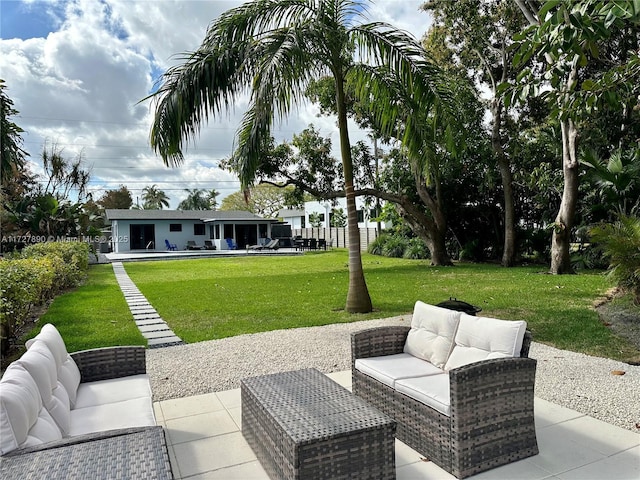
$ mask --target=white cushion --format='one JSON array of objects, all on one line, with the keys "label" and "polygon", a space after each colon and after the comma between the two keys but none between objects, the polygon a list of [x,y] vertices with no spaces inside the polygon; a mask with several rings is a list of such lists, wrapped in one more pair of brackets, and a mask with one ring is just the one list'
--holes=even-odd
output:
[{"label": "white cushion", "polygon": [[76,392],[81,379],[81,376],[77,366],[68,353],[64,342],[58,330],[51,324],[45,324],[37,336],[33,339],[27,340],[26,345],[28,350],[36,341],[41,340],[45,343],[53,355],[56,363],[58,380],[62,383],[67,392],[71,406],[75,405]]},{"label": "white cushion", "polygon": [[455,338],[455,345],[443,369],[448,370],[483,360],[510,357],[519,357],[526,328],[526,321],[507,321],[484,317],[477,317],[466,314],[462,314]]},{"label": "white cushion", "polygon": [[450,416],[450,393],[449,376],[447,373],[425,377],[410,378],[396,381],[396,390],[430,407],[447,416]]},{"label": "white cushion", "polygon": [[42,340],[48,347],[54,356],[56,364],[56,368],[59,368],[64,362],[68,354],[64,341],[56,328],[51,324],[45,324],[36,337],[27,341],[25,345],[29,350],[36,340]]},{"label": "white cushion", "polygon": [[74,436],[94,432],[131,427],[148,426],[152,426],[156,425],[155,417],[153,411],[152,401],[150,397],[145,397],[101,405],[75,409],[71,411],[71,416],[70,435]]},{"label": "white cushion", "polygon": [[429,362],[439,368],[444,366],[452,349],[461,313],[460,312],[426,304],[418,300],[414,307],[411,327],[406,340],[404,351]]},{"label": "white cushion", "polygon": [[6,370],[0,382],[0,454],[5,454],[20,447],[44,443],[62,438],[62,433],[46,410],[42,408],[41,396],[35,381],[24,367],[13,362]]},{"label": "white cushion", "polygon": [[68,394],[64,388],[57,380],[56,363],[53,355],[46,344],[42,340],[37,340],[31,344],[30,348],[23,354],[21,358],[14,363],[23,367],[27,370],[37,385],[43,406],[53,418],[63,435],[67,435],[69,431],[69,414],[70,406]]},{"label": "white cushion", "polygon": [[152,397],[152,394],[148,375],[144,374],[135,375],[106,380],[83,383],[79,386],[75,405],[75,409],[101,405],[119,402],[136,398]]},{"label": "white cushion", "polygon": [[436,375],[444,372],[432,364],[407,353],[401,353],[392,355],[385,356],[356,359],[355,364],[355,368],[359,371],[370,376],[388,386],[394,388],[396,381],[401,379],[429,375]]},{"label": "white cushion", "polygon": [[58,379],[64,387],[69,397],[71,406],[73,408],[76,401],[77,392],[81,379],[81,375],[77,365],[70,355],[67,355],[67,359],[63,363],[58,370]]}]

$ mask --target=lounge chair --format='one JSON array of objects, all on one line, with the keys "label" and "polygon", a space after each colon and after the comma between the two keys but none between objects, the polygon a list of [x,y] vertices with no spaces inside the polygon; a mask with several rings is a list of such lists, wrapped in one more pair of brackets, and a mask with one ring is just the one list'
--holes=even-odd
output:
[{"label": "lounge chair", "polygon": [[230,250],[235,250],[237,249],[237,245],[232,238],[225,238],[225,239],[227,243],[229,251]]},{"label": "lounge chair", "polygon": [[211,240],[205,240],[204,243],[204,249],[209,250],[216,250],[216,247]]},{"label": "lounge chair", "polygon": [[279,247],[279,239],[274,239],[264,245],[254,245],[249,247],[249,249],[256,250],[261,250],[265,249],[272,250],[277,250]]},{"label": "lounge chair", "polygon": [[177,251],[177,245],[175,244],[170,243],[166,238],[165,241],[166,249],[170,251]]},{"label": "lounge chair", "polygon": [[204,247],[196,245],[195,241],[187,241],[187,244],[186,249],[189,250],[200,250],[204,248]]}]

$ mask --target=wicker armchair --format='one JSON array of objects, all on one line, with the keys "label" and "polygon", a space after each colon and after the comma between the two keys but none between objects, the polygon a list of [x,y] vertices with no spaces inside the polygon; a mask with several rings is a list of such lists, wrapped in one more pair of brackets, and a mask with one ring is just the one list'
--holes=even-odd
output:
[{"label": "wicker armchair", "polygon": [[451,414],[447,416],[357,370],[355,366],[356,359],[402,353],[410,327],[375,327],[351,335],[353,392],[397,421],[396,437],[456,477],[463,478],[505,464],[531,456],[538,453],[534,422],[534,387],[536,360],[527,358],[531,339],[531,332],[526,332],[519,358],[507,358],[486,360],[449,370]]}]

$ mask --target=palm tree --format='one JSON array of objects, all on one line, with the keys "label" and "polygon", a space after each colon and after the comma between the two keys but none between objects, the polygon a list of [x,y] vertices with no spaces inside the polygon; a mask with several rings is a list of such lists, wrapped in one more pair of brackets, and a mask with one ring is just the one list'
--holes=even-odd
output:
[{"label": "palm tree", "polygon": [[167,71],[158,90],[152,96],[157,102],[154,122],[151,129],[151,145],[167,165],[175,166],[184,162],[182,147],[197,135],[202,124],[209,116],[221,114],[233,106],[235,100],[250,88],[251,102],[240,127],[234,161],[243,190],[254,183],[264,145],[268,144],[274,120],[286,117],[292,108],[303,101],[306,88],[310,82],[328,75],[335,81],[338,124],[347,208],[349,251],[349,285],[345,310],[355,313],[372,311],[372,305],[362,267],[353,178],[353,166],[347,121],[345,86],[349,80],[354,82],[356,95],[373,109],[380,125],[388,129],[398,126],[401,106],[375,98],[386,91],[391,72],[397,82],[410,90],[415,101],[427,112],[438,100],[433,75],[440,71],[426,60],[423,48],[413,37],[384,23],[357,23],[364,18],[367,0],[256,0],[227,11],[212,23],[199,49],[182,57],[185,62]]},{"label": "palm tree", "polygon": [[160,210],[169,206],[169,198],[164,191],[158,189],[155,184],[154,185],[145,187],[143,190],[142,198],[143,202],[143,208],[151,210]]},{"label": "palm tree", "polygon": [[188,194],[186,198],[178,204],[178,210],[209,210],[211,206],[208,194],[205,197],[206,190],[202,189],[184,189]]}]

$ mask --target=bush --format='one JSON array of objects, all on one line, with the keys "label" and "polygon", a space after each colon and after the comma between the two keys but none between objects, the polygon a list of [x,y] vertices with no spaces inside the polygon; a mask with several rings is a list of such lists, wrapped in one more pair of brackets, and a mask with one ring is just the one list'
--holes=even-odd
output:
[{"label": "bush", "polygon": [[408,239],[404,237],[393,235],[395,236],[390,236],[384,244],[382,249],[384,256],[395,258],[402,258],[407,247],[408,243]]},{"label": "bush", "polygon": [[16,329],[23,325],[27,319],[32,306],[41,304],[48,298],[54,284],[55,275],[52,260],[48,258],[21,258],[23,259],[6,260],[0,261],[0,274],[1,296],[2,300],[0,304],[0,338],[4,352],[8,346],[8,340],[14,336]]},{"label": "bush", "polygon": [[14,337],[18,328],[27,320],[32,307],[43,303],[64,289],[78,285],[86,276],[88,269],[89,246],[85,243],[75,242],[64,243],[60,242],[51,242],[31,245],[23,249],[22,253],[0,261],[0,286],[2,294],[0,298],[0,344],[3,352],[7,351],[10,339]]},{"label": "bush", "polygon": [[376,238],[376,239],[369,243],[368,248],[368,253],[375,255],[383,256],[383,247],[390,235],[386,234],[382,234]]},{"label": "bush", "polygon": [[601,244],[606,257],[610,259],[610,275],[617,281],[618,286],[628,291],[633,295],[635,304],[640,306],[640,217],[621,215],[618,221],[612,224],[604,224],[591,229],[592,240]]},{"label": "bush", "polygon": [[423,240],[419,238],[413,238],[408,241],[403,257],[409,259],[430,259],[430,252]]},{"label": "bush", "polygon": [[44,257],[52,259],[55,276],[55,288],[59,291],[76,286],[85,278],[88,269],[89,249],[89,245],[84,242],[45,242],[31,245],[23,249],[22,254],[23,258],[40,258]]}]

